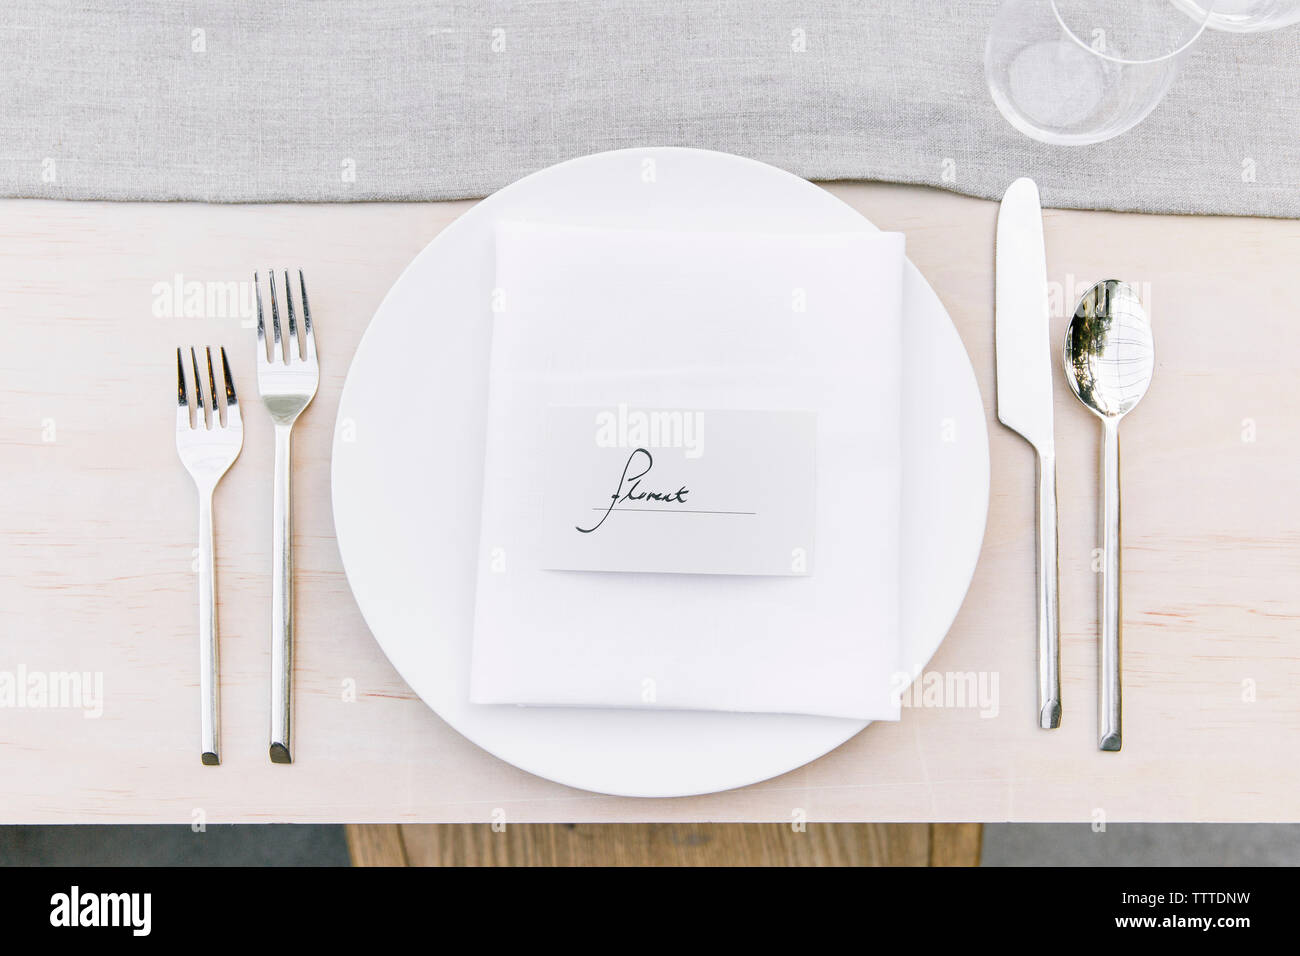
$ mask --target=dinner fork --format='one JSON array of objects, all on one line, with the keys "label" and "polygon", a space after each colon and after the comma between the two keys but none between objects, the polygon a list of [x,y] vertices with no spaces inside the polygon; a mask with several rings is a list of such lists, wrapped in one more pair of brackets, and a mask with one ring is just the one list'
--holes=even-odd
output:
[{"label": "dinner fork", "polygon": [[275,425],[275,473],[273,491],[273,551],[271,712],[269,753],[272,763],[292,763],[291,734],[292,713],[293,587],[291,479],[291,434],[294,423],[316,394],[319,376],[314,333],[303,275],[298,269],[302,318],[301,350],[289,272],[284,272],[284,291],[287,320],[287,336],[282,336],[275,272],[269,272],[272,337],[269,357],[259,275],[254,274],[257,310],[257,366],[259,391]]},{"label": "dinner fork", "polygon": [[190,347],[195,400],[191,422],[190,402],[181,348],[177,348],[178,391],[177,396],[176,441],[179,457],[196,484],[199,495],[199,627],[202,764],[219,765],[218,642],[215,597],[215,564],[213,540],[212,500],[216,484],[237,458],[242,447],[242,423],[232,376],[224,348],[220,352],[224,383],[224,421],[220,411],[211,347],[206,349],[209,404],[205,399],[196,351]]}]

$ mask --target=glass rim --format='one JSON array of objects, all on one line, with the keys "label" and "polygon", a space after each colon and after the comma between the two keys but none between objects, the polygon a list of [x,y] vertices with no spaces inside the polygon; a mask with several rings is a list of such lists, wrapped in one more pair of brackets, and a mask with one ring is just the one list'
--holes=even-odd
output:
[{"label": "glass rim", "polygon": [[[1196,29],[1186,41],[1173,50],[1156,57],[1134,59],[1110,55],[1099,51],[1083,41],[1066,22],[1059,9],[1057,0],[1049,0],[1053,14],[1061,28],[1070,39],[1090,54],[1114,63],[1125,65],[1146,65],[1160,63],[1178,56],[1191,47],[1206,31],[1217,5],[1217,0],[1198,0],[1198,8],[1202,13],[1202,17]],[[1171,7],[1181,10],[1195,23],[1195,17],[1181,5],[1171,0],[1166,0]]]}]

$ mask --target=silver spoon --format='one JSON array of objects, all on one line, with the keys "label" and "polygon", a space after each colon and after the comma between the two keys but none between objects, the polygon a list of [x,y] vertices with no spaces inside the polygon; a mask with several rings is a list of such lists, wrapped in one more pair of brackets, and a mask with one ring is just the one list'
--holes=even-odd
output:
[{"label": "silver spoon", "polygon": [[1103,559],[1101,590],[1100,703],[1099,749],[1118,752],[1122,745],[1121,722],[1121,576],[1119,422],[1145,396],[1154,369],[1154,350],[1150,324],[1133,286],[1117,280],[1105,280],[1094,285],[1080,300],[1067,331],[1064,349],[1064,368],[1069,385],[1081,402],[1102,420],[1103,434],[1101,469],[1103,485],[1101,524]]}]

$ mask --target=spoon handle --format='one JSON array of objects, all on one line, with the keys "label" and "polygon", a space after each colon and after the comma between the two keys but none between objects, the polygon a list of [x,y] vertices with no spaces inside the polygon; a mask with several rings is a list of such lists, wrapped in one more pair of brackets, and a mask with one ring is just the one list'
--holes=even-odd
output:
[{"label": "spoon handle", "polygon": [[1119,751],[1122,745],[1121,720],[1121,629],[1122,622],[1121,569],[1120,450],[1117,418],[1105,418],[1103,422],[1102,474],[1103,488],[1102,513],[1102,554],[1100,634],[1100,727],[1099,748],[1103,751]]},{"label": "spoon handle", "polygon": [[1057,486],[1054,454],[1040,452],[1037,457],[1038,482],[1037,587],[1039,726],[1044,729],[1059,728],[1061,721],[1061,693],[1059,669],[1059,577],[1057,523]]}]

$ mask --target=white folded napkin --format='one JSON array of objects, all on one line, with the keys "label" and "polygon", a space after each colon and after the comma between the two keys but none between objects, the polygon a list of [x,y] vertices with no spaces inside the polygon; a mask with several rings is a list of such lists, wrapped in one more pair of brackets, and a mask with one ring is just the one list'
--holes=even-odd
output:
[{"label": "white folded napkin", "polygon": [[[612,230],[510,222],[498,225],[488,426],[471,687],[473,703],[666,708],[813,714],[869,719],[898,719],[892,679],[899,666],[900,363],[903,236],[883,233],[772,235]],[[541,554],[541,466],[545,459],[548,406],[617,407],[621,402],[647,408],[810,410],[816,413],[815,563],[808,577],[545,571]]]}]

